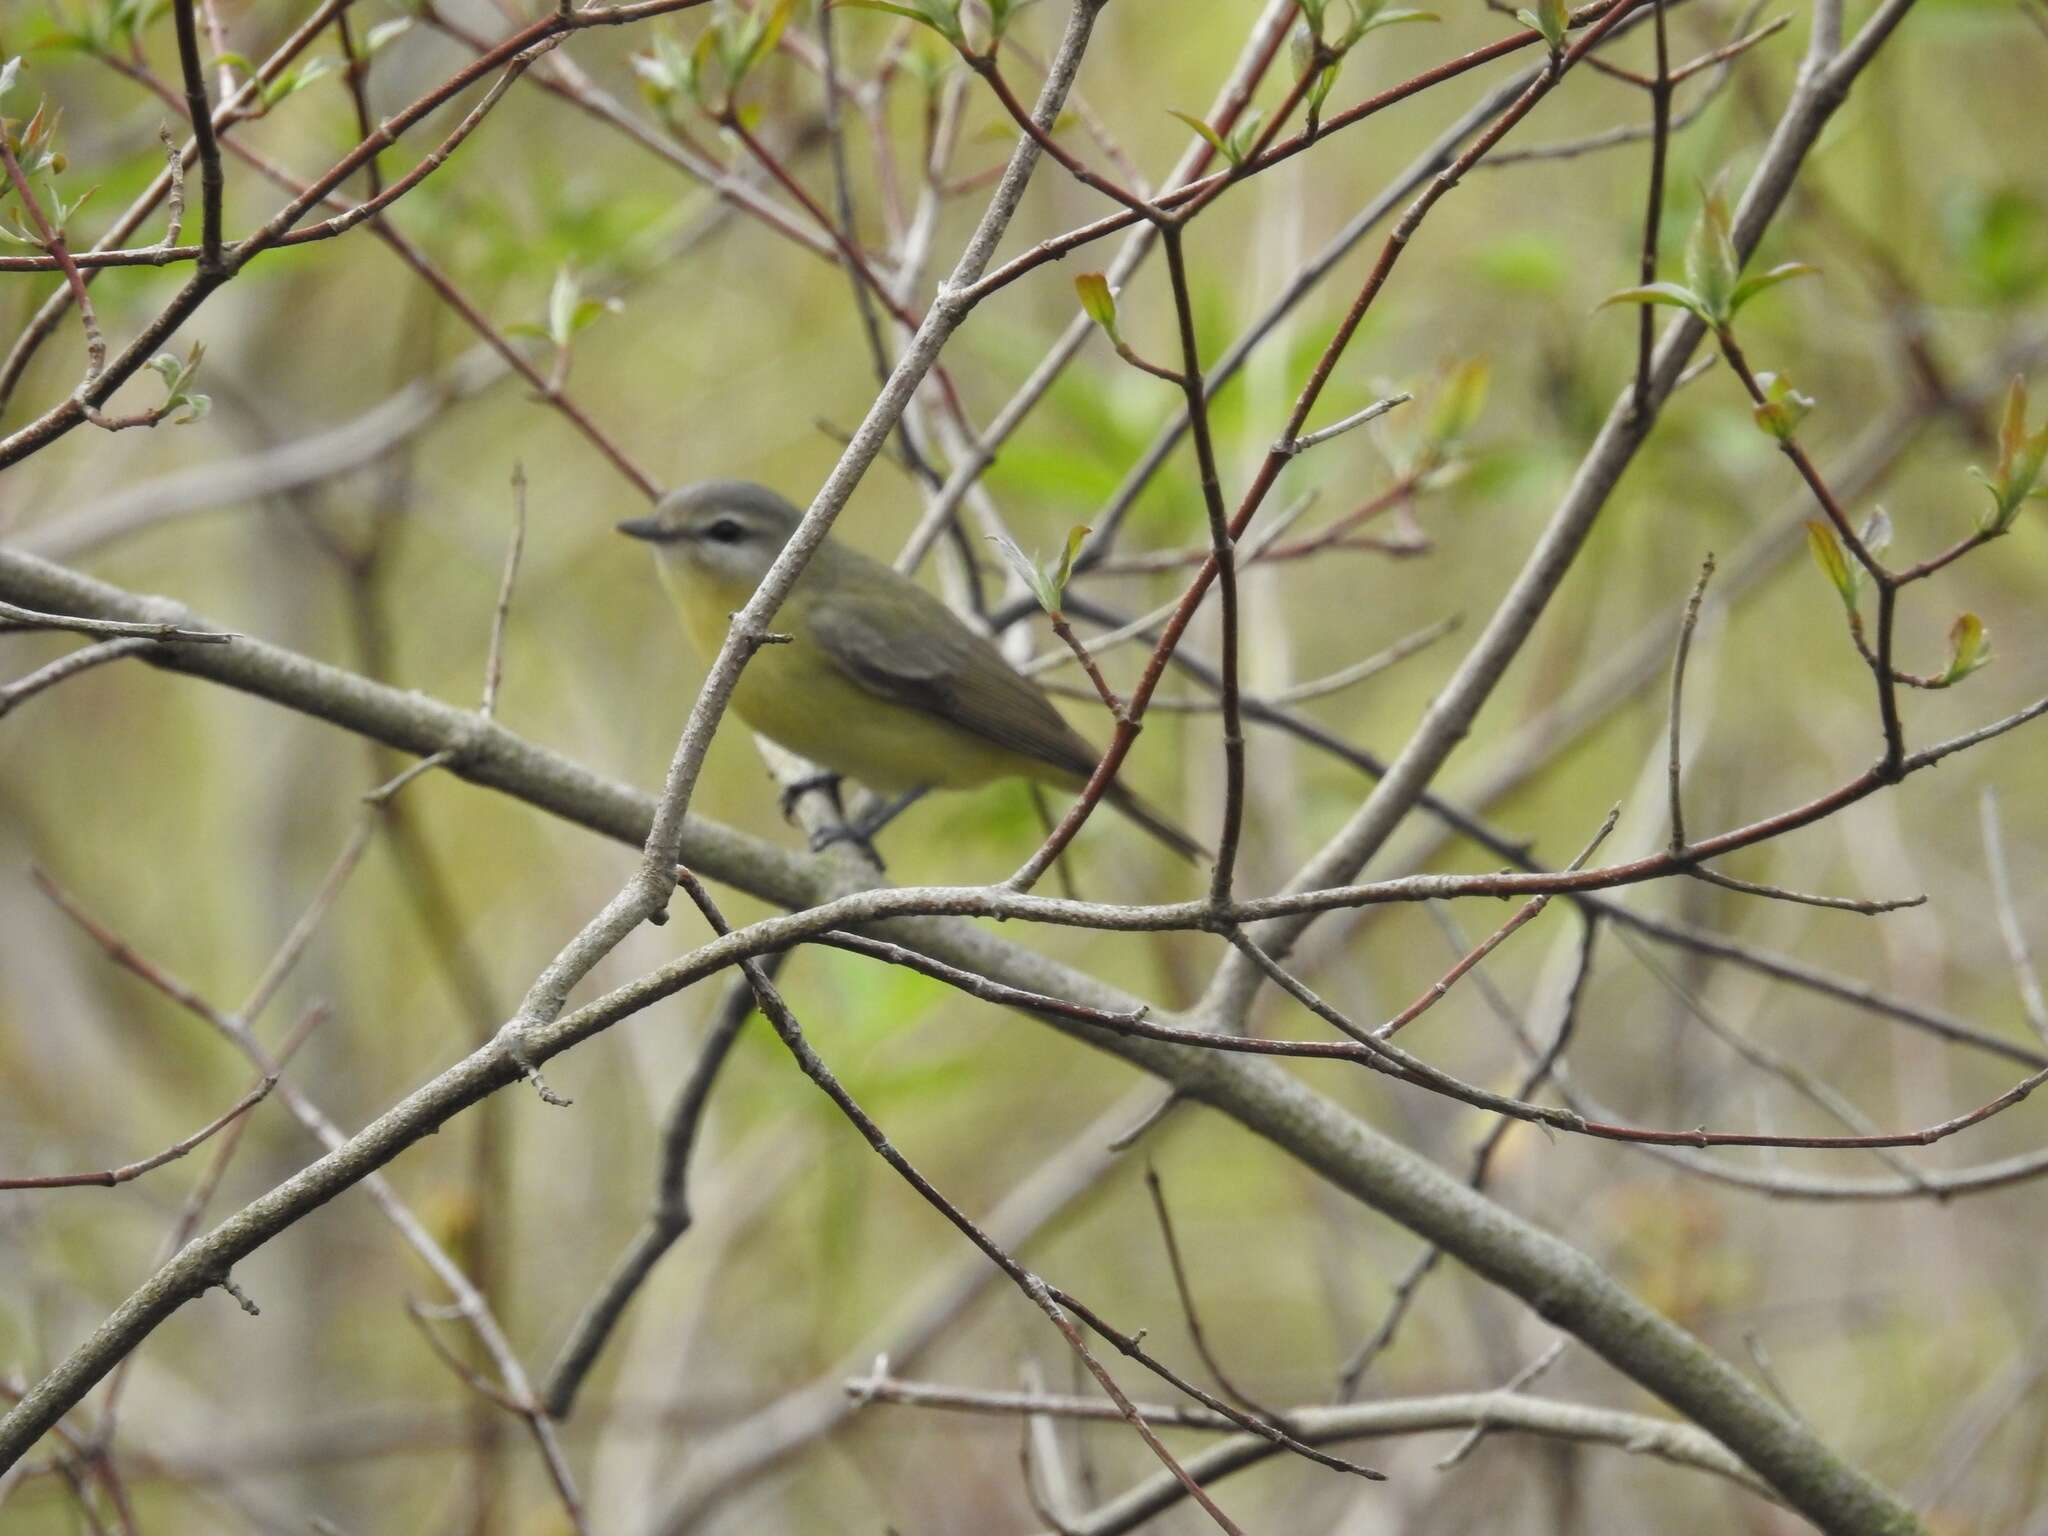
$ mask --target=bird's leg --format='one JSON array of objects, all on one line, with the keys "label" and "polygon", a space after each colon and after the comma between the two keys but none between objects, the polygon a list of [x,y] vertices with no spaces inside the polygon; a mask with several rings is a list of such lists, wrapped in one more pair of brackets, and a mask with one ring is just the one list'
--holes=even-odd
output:
[{"label": "bird's leg", "polygon": [[794,821],[797,806],[803,796],[813,791],[821,791],[827,795],[834,811],[840,820],[844,821],[844,810],[840,795],[842,775],[828,770],[820,770],[788,784],[781,790],[779,804],[785,821]]},{"label": "bird's leg", "polygon": [[877,833],[928,792],[928,786],[920,786],[891,799],[880,801],[876,806],[862,821],[863,830],[868,836]]},{"label": "bird's leg", "polygon": [[887,868],[873,843],[873,837],[906,808],[927,792],[922,786],[891,799],[877,801],[863,814],[852,819],[842,818],[840,824],[814,833],[809,843],[814,853],[836,844],[845,843],[859,847],[880,872]]}]

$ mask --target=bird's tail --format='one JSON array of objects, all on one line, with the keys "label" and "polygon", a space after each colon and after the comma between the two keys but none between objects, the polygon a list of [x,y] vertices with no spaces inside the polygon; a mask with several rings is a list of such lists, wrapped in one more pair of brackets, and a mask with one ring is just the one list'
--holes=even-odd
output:
[{"label": "bird's tail", "polygon": [[1190,863],[1200,863],[1213,857],[1209,849],[1176,827],[1119,783],[1112,783],[1106,798],[1124,815]]}]

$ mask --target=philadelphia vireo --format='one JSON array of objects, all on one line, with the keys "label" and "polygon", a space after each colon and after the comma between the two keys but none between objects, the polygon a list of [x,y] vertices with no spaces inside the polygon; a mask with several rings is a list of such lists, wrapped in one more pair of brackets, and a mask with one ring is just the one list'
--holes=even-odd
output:
[{"label": "philadelphia vireo", "polygon": [[[773,621],[793,641],[761,648],[742,673],[731,703],[742,721],[785,747],[887,795],[925,788],[968,789],[1013,776],[1077,792],[1092,772],[1100,755],[1060,714],[1040,687],[1013,669],[996,648],[911,579],[828,537],[814,553]],[[800,511],[766,487],[739,481],[709,481],[670,492],[647,517],[624,520],[618,530],[653,544],[659,572],[699,658],[707,664],[723,644],[731,614],[747,602],[800,521]],[[1204,850],[1114,782],[1106,799],[1181,856],[1193,859]]]}]

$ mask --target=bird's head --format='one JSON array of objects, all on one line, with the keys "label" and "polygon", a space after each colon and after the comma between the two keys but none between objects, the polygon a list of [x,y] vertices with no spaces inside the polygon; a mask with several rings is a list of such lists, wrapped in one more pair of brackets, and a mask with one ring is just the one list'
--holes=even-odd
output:
[{"label": "bird's head", "polygon": [[682,487],[667,494],[649,515],[620,521],[618,531],[654,545],[657,558],[665,569],[675,564],[693,568],[723,585],[749,590],[758,585],[800,521],[801,513],[775,492],[745,481],[717,480]]}]

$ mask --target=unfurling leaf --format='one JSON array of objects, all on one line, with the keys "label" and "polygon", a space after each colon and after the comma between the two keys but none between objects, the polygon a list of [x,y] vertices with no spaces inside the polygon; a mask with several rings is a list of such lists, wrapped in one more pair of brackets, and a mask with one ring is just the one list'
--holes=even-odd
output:
[{"label": "unfurling leaf", "polygon": [[1785,375],[1766,373],[1758,376],[1758,383],[1764,388],[1765,400],[1754,407],[1753,414],[1760,427],[1781,443],[1790,442],[1801,423],[1814,407],[1814,400],[1796,389]]},{"label": "unfurling leaf", "polygon": [[1169,109],[1170,114],[1189,126],[1215,150],[1234,166],[1238,163],[1233,149],[1209,124],[1194,115],[1174,109]]},{"label": "unfurling leaf", "polygon": [[166,399],[155,415],[155,420],[172,416],[174,425],[192,424],[205,418],[211,407],[210,397],[190,391],[189,387],[205,355],[205,343],[194,341],[183,360],[170,353],[160,354],[144,365],[164,379]]},{"label": "unfurling leaf", "polygon": [[385,21],[372,26],[365,35],[364,50],[367,55],[373,55],[412,27],[415,19],[408,16]]},{"label": "unfurling leaf", "polygon": [[603,314],[617,312],[623,307],[617,298],[601,299],[586,297],[582,291],[581,281],[572,266],[564,265],[558,271],[550,292],[545,326],[523,328],[529,333],[543,336],[559,348],[567,348],[577,333]]},{"label": "unfurling leaf", "polygon": [[905,4],[894,3],[890,0],[830,0],[834,9],[863,9],[894,14],[928,25],[928,18],[921,12]]},{"label": "unfurling leaf", "polygon": [[2048,488],[2041,485],[2044,467],[2048,467],[2048,422],[2030,433],[2027,427],[2028,393],[2025,377],[2016,375],[2009,384],[1998,437],[2000,454],[1994,475],[1973,466],[1970,472],[1990,491],[1994,509],[1979,521],[1979,532],[1993,536],[2006,532],[2027,499],[2048,499]]},{"label": "unfurling leaf", "polygon": [[1297,78],[1304,76],[1315,66],[1320,40],[1320,18],[1312,25],[1306,18],[1290,30],[1290,55]]},{"label": "unfurling leaf", "polygon": [[1437,12],[1418,9],[1395,9],[1376,12],[1359,27],[1359,35],[1388,26],[1413,23],[1437,22],[1441,19]]},{"label": "unfurling leaf", "polygon": [[1562,53],[1571,21],[1564,0],[1537,0],[1536,7],[1519,9],[1515,13],[1515,19],[1542,36],[1553,57]]},{"label": "unfurling leaf", "polygon": [[1889,547],[1893,536],[1893,526],[1885,507],[1875,506],[1859,531],[1859,537],[1866,548],[1873,557],[1881,556]]},{"label": "unfurling leaf", "polygon": [[1702,208],[1685,251],[1686,284],[1700,302],[1711,324],[1724,324],[1733,317],[1733,299],[1741,264],[1733,241],[1732,222],[1723,179],[1702,187]]},{"label": "unfurling leaf", "polygon": [[1306,100],[1306,121],[1312,125],[1319,122],[1321,112],[1337,80],[1342,62],[1342,57],[1322,69],[1308,93]]},{"label": "unfurling leaf", "polygon": [[1743,280],[1742,260],[1735,246],[1732,217],[1721,178],[1702,187],[1702,208],[1689,236],[1684,257],[1684,282],[1657,282],[1624,289],[1606,298],[1600,307],[1618,303],[1664,304],[1685,309],[1720,331],[1729,326],[1738,312],[1760,293],[1789,280],[1818,271],[1809,264],[1797,262],[1785,263]]},{"label": "unfurling leaf", "polygon": [[1044,611],[1056,617],[1060,615],[1064,583],[1063,579],[1048,571],[1005,534],[990,534],[989,538],[1009,565],[1017,572]]},{"label": "unfurling leaf", "polygon": [[835,7],[873,10],[901,16],[920,23],[938,32],[957,48],[965,46],[965,34],[961,24],[959,0],[918,0],[913,4],[896,3],[892,0],[829,0]]},{"label": "unfurling leaf", "polygon": [[1064,589],[1071,578],[1075,562],[1088,536],[1092,531],[1091,526],[1078,524],[1071,528],[1064,545],[1054,579],[1057,590],[1063,600]]},{"label": "unfurling leaf", "polygon": [[279,75],[261,88],[261,99],[266,109],[274,106],[291,96],[334,73],[340,68],[339,62],[330,56],[320,55],[309,59],[296,68]]},{"label": "unfurling leaf", "polygon": [[696,97],[697,59],[675,38],[667,32],[653,32],[650,37],[652,52],[645,54],[633,54],[628,61],[640,81],[642,90],[653,106],[666,109],[677,97]]},{"label": "unfurling leaf", "polygon": [[1987,629],[1975,613],[1965,612],[1957,618],[1950,631],[1950,662],[1940,680],[1944,685],[1955,683],[1985,665],[1991,658]]},{"label": "unfurling leaf", "polygon": [[1786,281],[1808,275],[1817,275],[1820,268],[1804,262],[1789,262],[1744,279],[1737,283],[1729,298],[1729,318],[1733,318],[1749,301],[1764,290]]},{"label": "unfurling leaf", "polygon": [[1858,584],[1841,545],[1832,527],[1824,521],[1810,520],[1806,525],[1810,549],[1816,562],[1836,589],[1846,607],[1853,613],[1856,605]]},{"label": "unfurling leaf", "polygon": [[1490,365],[1484,358],[1466,359],[1453,369],[1436,401],[1425,430],[1426,440],[1437,458],[1466,437],[1477,423],[1485,403],[1490,377]]},{"label": "unfurling leaf", "polygon": [[1015,14],[1032,0],[986,0],[989,17],[991,43],[1000,43]]},{"label": "unfurling leaf", "polygon": [[2002,477],[2010,476],[2015,461],[2025,444],[2028,389],[2025,376],[2016,374],[2010,382],[2003,410],[1999,438],[2000,451],[1999,472]]},{"label": "unfurling leaf", "polygon": [[1254,108],[1243,114],[1229,136],[1226,155],[1233,165],[1242,165],[1250,155],[1253,147],[1258,141],[1260,127],[1264,116],[1262,109]]},{"label": "unfurling leaf", "polygon": [[1118,317],[1117,302],[1109,287],[1106,276],[1101,273],[1081,273],[1074,278],[1074,285],[1084,313],[1114,341],[1118,338],[1117,321]]}]

